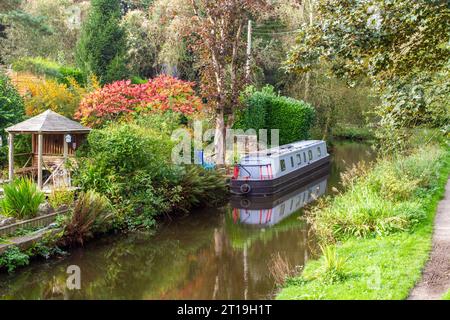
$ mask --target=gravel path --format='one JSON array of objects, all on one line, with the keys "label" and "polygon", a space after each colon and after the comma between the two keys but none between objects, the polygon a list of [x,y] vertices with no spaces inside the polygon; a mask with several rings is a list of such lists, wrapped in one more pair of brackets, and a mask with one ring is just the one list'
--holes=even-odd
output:
[{"label": "gravel path", "polygon": [[439,300],[450,288],[450,178],[446,184],[445,199],[441,200],[438,206],[436,215],[431,254],[422,274],[422,278],[412,290],[408,299],[413,300]]}]

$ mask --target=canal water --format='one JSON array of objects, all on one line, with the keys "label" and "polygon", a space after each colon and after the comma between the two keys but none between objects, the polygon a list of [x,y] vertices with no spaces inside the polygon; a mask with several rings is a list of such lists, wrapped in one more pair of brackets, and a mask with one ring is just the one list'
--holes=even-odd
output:
[{"label": "canal water", "polygon": [[[278,199],[271,199],[263,202],[232,200],[228,206],[220,209],[201,210],[184,217],[165,222],[154,233],[137,233],[126,235],[112,236],[89,243],[84,247],[73,251],[67,256],[46,261],[37,261],[11,275],[0,274],[0,299],[261,299],[272,298],[276,290],[275,280],[270,271],[275,255],[280,256],[294,266],[302,266],[311,255],[308,238],[308,228],[303,217],[302,207],[306,204],[313,205],[317,197],[332,193],[332,187],[339,188],[339,173],[360,160],[373,160],[375,155],[367,144],[345,142],[336,144],[332,151],[332,164],[330,173],[317,178]],[[68,290],[66,285],[67,267],[77,265],[81,271],[81,290]]]}]

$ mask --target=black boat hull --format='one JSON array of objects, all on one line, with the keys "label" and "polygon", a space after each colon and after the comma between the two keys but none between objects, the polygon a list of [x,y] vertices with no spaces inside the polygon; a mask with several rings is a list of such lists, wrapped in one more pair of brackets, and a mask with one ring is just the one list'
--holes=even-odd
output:
[{"label": "black boat hull", "polygon": [[[330,156],[327,156],[307,166],[278,178],[269,180],[240,180],[232,179],[230,186],[231,193],[236,196],[259,196],[266,197],[289,190],[298,185],[304,184],[312,179],[318,178],[329,172],[330,168]],[[240,190],[247,189],[247,186],[250,188],[249,192],[245,193]],[[247,185],[243,188],[242,185]]]}]

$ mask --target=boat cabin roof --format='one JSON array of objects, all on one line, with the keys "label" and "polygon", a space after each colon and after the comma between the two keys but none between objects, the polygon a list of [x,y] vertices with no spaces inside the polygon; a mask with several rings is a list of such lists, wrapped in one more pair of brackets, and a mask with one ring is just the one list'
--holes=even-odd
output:
[{"label": "boat cabin roof", "polygon": [[242,160],[255,160],[255,158],[259,159],[264,158],[277,158],[283,155],[293,153],[297,151],[300,151],[307,148],[322,144],[325,141],[319,140],[303,140],[305,141],[300,141],[273,148],[252,153],[242,158]]}]

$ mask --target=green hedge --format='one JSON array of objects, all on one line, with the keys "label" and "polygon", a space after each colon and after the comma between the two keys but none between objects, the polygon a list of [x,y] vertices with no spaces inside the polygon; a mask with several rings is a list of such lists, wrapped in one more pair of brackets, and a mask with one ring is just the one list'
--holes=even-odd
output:
[{"label": "green hedge", "polygon": [[[309,131],[314,121],[315,115],[315,111],[312,106],[302,101],[276,94],[272,86],[266,86],[260,91],[255,90],[254,87],[249,87],[245,92],[243,97],[245,108],[237,114],[237,119],[234,126],[235,129],[254,129],[258,132],[259,129],[280,129],[279,134],[280,144],[285,144],[300,140],[308,139],[309,135]],[[270,140],[270,130],[268,137]]]},{"label": "green hedge", "polygon": [[13,69],[16,71],[26,72],[30,72],[36,75],[45,76],[50,77],[55,79],[59,82],[69,85],[69,78],[74,78],[78,84],[82,85],[86,83],[86,78],[82,71],[78,69],[72,67],[66,66],[61,65],[54,61],[49,60],[39,57],[26,57],[16,60],[13,64]]}]

